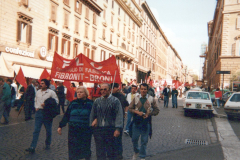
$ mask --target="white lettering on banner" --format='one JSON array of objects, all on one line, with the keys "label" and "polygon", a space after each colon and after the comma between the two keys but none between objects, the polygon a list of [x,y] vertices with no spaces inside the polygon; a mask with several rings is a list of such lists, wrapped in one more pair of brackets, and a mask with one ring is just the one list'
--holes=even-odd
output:
[{"label": "white lettering on banner", "polygon": [[69,66],[71,61],[69,61],[63,60],[64,63],[63,64],[62,68],[66,68],[64,67]]},{"label": "white lettering on banner", "polygon": [[67,73],[56,72],[55,77],[57,79],[72,80],[77,80],[75,81],[83,80],[84,73],[69,73],[71,74]]},{"label": "white lettering on banner", "polygon": [[25,50],[19,50],[19,48],[13,48],[7,47],[6,46],[5,51],[8,52],[21,55],[24,56],[30,57],[34,57],[34,52],[28,52],[27,50],[23,51]]},{"label": "white lettering on banner", "polygon": [[79,67],[79,72],[83,72],[83,67]]},{"label": "white lettering on banner", "polygon": [[76,60],[76,66],[84,66],[84,64],[83,63],[79,63],[79,58],[74,59]]},{"label": "white lettering on banner", "polygon": [[93,62],[89,63],[93,66],[91,67],[94,67],[94,68],[99,70],[102,69],[103,66],[96,67],[93,65],[96,63]]},{"label": "white lettering on banner", "polygon": [[113,80],[112,81],[112,76],[104,76],[94,75],[90,75],[90,81],[104,82],[102,81],[107,82],[112,82]]}]

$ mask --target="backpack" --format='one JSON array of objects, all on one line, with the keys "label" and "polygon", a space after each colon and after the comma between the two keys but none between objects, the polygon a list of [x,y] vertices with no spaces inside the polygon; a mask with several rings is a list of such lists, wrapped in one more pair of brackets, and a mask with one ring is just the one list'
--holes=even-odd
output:
[{"label": "backpack", "polygon": [[51,98],[47,98],[49,99],[46,99],[44,103],[45,105],[43,110],[44,112],[44,117],[47,119],[52,119],[56,117],[59,113],[57,108],[57,104],[55,99]]}]

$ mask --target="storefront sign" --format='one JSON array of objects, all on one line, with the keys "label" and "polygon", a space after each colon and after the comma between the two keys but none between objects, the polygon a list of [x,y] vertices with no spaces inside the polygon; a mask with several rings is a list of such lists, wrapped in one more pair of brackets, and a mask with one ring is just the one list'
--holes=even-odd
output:
[{"label": "storefront sign", "polygon": [[53,56],[49,55],[46,57],[47,62],[48,61],[53,62]]},{"label": "storefront sign", "polygon": [[29,52],[26,50],[21,50],[18,48],[14,48],[6,47],[5,50],[6,52],[11,53],[12,53],[24,56],[29,57],[34,57],[34,52]]},{"label": "storefront sign", "polygon": [[46,49],[47,48],[43,46],[43,47],[40,48],[40,54],[41,58],[45,59],[45,58],[47,54]]}]

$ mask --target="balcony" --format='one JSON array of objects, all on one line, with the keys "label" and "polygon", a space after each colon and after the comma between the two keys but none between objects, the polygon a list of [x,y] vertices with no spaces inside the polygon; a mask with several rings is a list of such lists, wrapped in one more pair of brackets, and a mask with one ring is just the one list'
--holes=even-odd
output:
[{"label": "balcony", "polygon": [[116,57],[119,57],[120,59],[124,59],[128,62],[132,62],[134,60],[135,56],[135,55],[130,52],[126,50],[121,46],[118,46],[116,49],[115,53]]}]

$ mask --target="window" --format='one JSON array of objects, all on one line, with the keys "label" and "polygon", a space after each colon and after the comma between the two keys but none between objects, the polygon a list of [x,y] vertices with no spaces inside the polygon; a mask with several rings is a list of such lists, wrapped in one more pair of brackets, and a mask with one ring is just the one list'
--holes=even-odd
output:
[{"label": "window", "polygon": [[93,24],[97,25],[96,24],[96,20],[97,16],[96,18],[96,13],[93,13]]},{"label": "window", "polygon": [[84,38],[88,38],[88,33],[89,25],[85,23],[85,34]]},{"label": "window", "polygon": [[106,52],[103,50],[102,49],[101,54],[100,61],[104,61],[106,56]]},{"label": "window", "polygon": [[126,21],[126,13],[124,11],[124,21]]},{"label": "window", "polygon": [[120,15],[120,12],[121,10],[119,6],[118,11],[118,15]]},{"label": "window", "polygon": [[73,58],[75,58],[77,56],[78,52],[78,44],[76,43],[74,43],[73,50],[74,50],[73,54]]},{"label": "window", "polygon": [[85,9],[86,12],[85,15],[86,13],[85,18],[89,20],[89,8],[86,7],[86,11]]},{"label": "window", "polygon": [[129,16],[129,25],[130,27],[131,20]]},{"label": "window", "polygon": [[133,24],[132,29],[135,30],[135,23],[133,21]]},{"label": "window", "polygon": [[85,46],[84,49],[84,55],[89,58],[91,58],[90,51],[90,49],[89,48]]},{"label": "window", "polygon": [[69,18],[69,11],[68,13],[65,9],[64,14],[64,27],[67,28],[68,28]]},{"label": "window", "polygon": [[113,26],[113,15],[111,15],[111,26]]},{"label": "window", "polygon": [[119,46],[119,39],[117,39],[117,46]]},{"label": "window", "polygon": [[139,54],[139,63],[141,66],[141,54]]},{"label": "window", "polygon": [[123,34],[125,37],[125,26],[124,24],[123,30]]},{"label": "window", "polygon": [[118,30],[119,32],[120,24],[120,20],[118,20]]},{"label": "window", "polygon": [[131,34],[129,30],[128,32],[128,36],[127,36],[129,40],[131,38]]},{"label": "window", "polygon": [[57,13],[56,15],[57,11],[57,5],[55,3],[51,3],[51,21],[56,22],[56,17]]},{"label": "window", "polygon": [[93,28],[93,34],[92,41],[95,42],[96,42],[96,30],[97,29]]},{"label": "window", "polygon": [[82,3],[78,0],[76,0],[75,3],[75,11],[80,14],[82,14]]},{"label": "window", "polygon": [[71,42],[67,39],[63,38],[62,41],[62,55],[65,55],[70,56],[70,46]]},{"label": "window", "polygon": [[103,19],[106,20],[106,9],[103,9]]},{"label": "window", "polygon": [[69,0],[63,0],[64,4],[68,6],[69,6]]},{"label": "window", "polygon": [[58,52],[58,36],[55,35],[51,33],[49,33],[48,36],[48,50],[55,52]]},{"label": "window", "polygon": [[80,22],[79,18],[76,17],[75,20],[75,33],[79,33],[79,20]]},{"label": "window", "polygon": [[31,25],[28,23],[23,22],[19,20],[17,22],[17,42],[21,42],[26,43],[30,45],[31,45],[32,37],[32,25]]},{"label": "window", "polygon": [[114,9],[114,0],[112,0],[112,9]]},{"label": "window", "polygon": [[136,41],[135,40],[135,37],[133,33],[132,35],[132,42]]},{"label": "window", "polygon": [[133,62],[132,64],[132,71],[134,71],[134,66],[135,66]]},{"label": "window", "polygon": [[105,41],[106,36],[105,33],[105,29],[103,29],[102,37]]},{"label": "window", "polygon": [[110,43],[112,44],[113,43],[112,38],[112,34],[110,34]]},{"label": "window", "polygon": [[90,59],[94,60],[95,54],[95,50],[92,49],[91,51],[91,55]]},{"label": "window", "polygon": [[28,7],[28,0],[21,0],[21,2],[24,6]]}]

